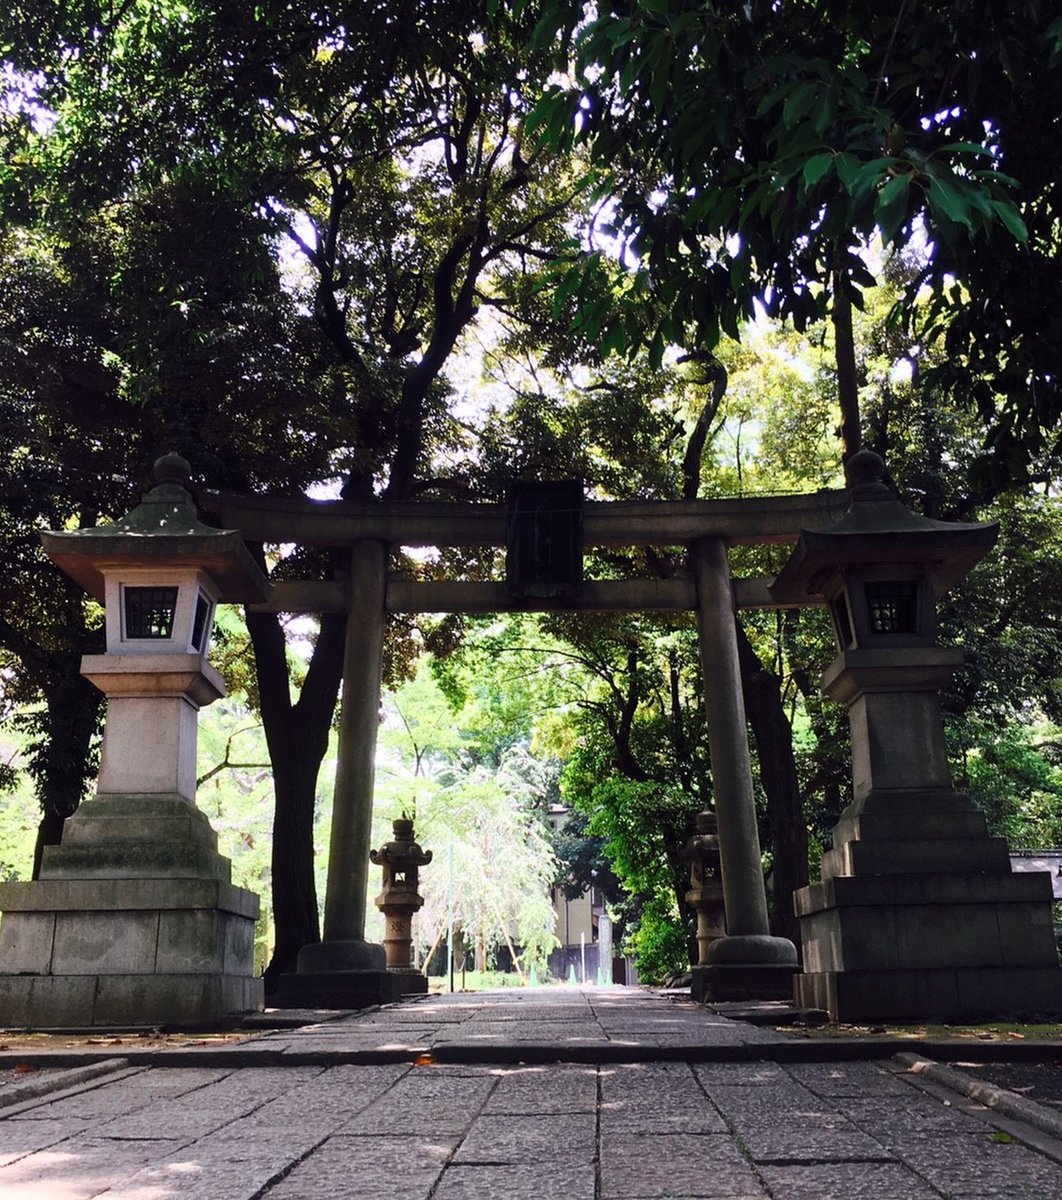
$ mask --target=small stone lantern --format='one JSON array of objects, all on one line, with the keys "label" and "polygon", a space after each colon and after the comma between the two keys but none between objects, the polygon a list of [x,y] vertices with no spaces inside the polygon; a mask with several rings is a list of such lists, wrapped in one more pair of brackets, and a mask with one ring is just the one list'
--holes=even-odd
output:
[{"label": "small stone lantern", "polygon": [[[725,908],[720,870],[720,853],[717,818],[712,811],[701,811],[696,816],[696,835],[686,842],[682,850],[682,856],[690,865],[690,885],[685,898],[697,915],[698,968],[709,963],[708,950],[711,943],[726,934]],[[705,997],[698,994],[698,973],[694,971],[693,999],[701,1000]]]},{"label": "small stone lantern", "polygon": [[412,969],[410,963],[412,942],[411,931],[412,915],[423,906],[424,900],[419,893],[419,868],[431,862],[433,852],[423,850],[415,840],[413,821],[404,816],[393,822],[394,839],[381,848],[370,852],[371,861],[383,869],[383,886],[374,903],[385,916],[386,930],[383,942],[388,970],[403,975],[401,988],[403,995],[427,992],[427,980],[423,973]]},{"label": "small stone lantern", "polygon": [[794,898],[802,933],[804,972],[794,981],[797,1002],[845,1021],[974,1019],[1014,1010],[1056,1011],[1062,999],[1062,980],[1051,934],[1051,879],[1012,875],[1005,841],[989,836],[983,814],[952,784],[938,692],[964,660],[960,649],[937,644],[934,602],[968,572],[995,544],[996,525],[931,521],[908,510],[883,480],[885,466],[878,455],[861,450],[848,462],[849,504],[845,517],[829,528],[805,531],[770,591],[779,604],[827,603],[839,652],[822,677],[825,692],[848,708],[853,766],[853,795],[833,832],[833,847],[822,856],[822,881],[800,890]]},{"label": "small stone lantern", "polygon": [[156,484],[128,516],[109,525],[41,534],[44,548],[53,561],[106,607],[106,654],[84,656],[81,672],[108,696],[97,792],[65,824],[61,845],[44,848],[39,880],[0,885],[0,1025],[70,1027],[110,1025],[199,1025],[262,1008],[262,981],[252,973],[257,896],[231,883],[231,862],[217,851],[217,835],[195,803],[197,712],[226,693],[222,679],[206,659],[216,602],[261,602],[271,589],[237,533],[200,524],[188,486],[190,465],[173,453],[155,463]]}]

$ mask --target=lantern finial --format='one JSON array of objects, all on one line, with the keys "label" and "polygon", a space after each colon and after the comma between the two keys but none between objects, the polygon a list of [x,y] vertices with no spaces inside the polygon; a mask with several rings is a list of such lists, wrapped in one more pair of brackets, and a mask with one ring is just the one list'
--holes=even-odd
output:
[{"label": "lantern finial", "polygon": [[187,460],[175,452],[171,452],[156,460],[153,470],[154,476],[158,484],[177,484],[183,487],[187,487],[191,479],[191,467]]},{"label": "lantern finial", "polygon": [[869,449],[861,449],[851,456],[845,465],[845,477],[848,488],[854,492],[864,493],[868,492],[881,493],[888,493],[889,489],[883,481],[885,472],[885,463],[881,456]]}]

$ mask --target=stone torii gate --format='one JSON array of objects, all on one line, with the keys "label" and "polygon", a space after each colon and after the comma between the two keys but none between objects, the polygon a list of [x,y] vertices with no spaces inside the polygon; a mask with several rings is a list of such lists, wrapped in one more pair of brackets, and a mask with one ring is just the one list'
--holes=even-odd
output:
[{"label": "stone torii gate", "polygon": [[[507,582],[415,581],[387,573],[389,547],[509,546],[510,564],[521,556],[512,531],[519,528],[521,504],[393,503],[283,499],[199,490],[201,510],[253,541],[350,547],[349,582],[278,582],[264,608],[285,613],[347,612],[337,767],[322,942],[300,951],[297,973],[282,979],[279,1004],[369,1004],[393,998],[394,977],[384,970],[382,948],[365,942],[367,878],[384,627],[388,613],[534,611],[697,611],[728,934],[715,942],[699,988],[714,998],[789,997],[798,965],[793,943],[770,936],[738,658],[735,609],[777,607],[766,578],[731,579],[728,546],[796,542],[802,529],[828,527],[844,512],[845,492],[835,491],[772,498],[683,501],[582,502],[581,486],[568,481],[567,508],[548,511],[535,501],[535,490],[552,486],[529,484],[531,520],[552,552],[578,560],[578,578],[561,587],[541,579],[522,589]],[[691,571],[671,579],[582,580],[582,546],[688,546]]]},{"label": "stone torii gate", "polygon": [[[207,659],[214,604],[225,599],[287,612],[346,612],[340,735],[323,942],[301,948],[297,971],[281,978],[280,1006],[358,1007],[400,998],[403,973],[386,969],[384,948],[365,942],[367,877],[384,629],[388,611],[695,611],[698,620],[727,934],[710,942],[706,965],[695,968],[694,993],[703,998],[790,997],[842,1020],[966,1020],[1005,1013],[1062,1013],[1062,979],[1052,930],[1050,874],[1011,872],[1005,840],[990,836],[984,817],[951,780],[938,693],[963,657],[937,641],[935,603],[991,549],[997,526],[933,521],[909,511],[885,483],[882,459],[862,450],[846,464],[848,490],[772,499],[585,503],[579,482],[513,484],[506,505],[372,504],[269,499],[200,491],[199,505],[229,528],[202,525],[190,495],[188,462],[171,454],[155,463],[157,484],[130,515],[101,527],[41,534],[48,554],[106,606],[107,654],[84,658],[81,671],[111,696],[97,794],[71,818],[60,846],[47,849],[40,880],[0,884],[0,1022],[56,1026],[207,1022],[259,1006],[261,982],[251,977],[251,937],[258,898],[233,887],[208,822],[195,805],[195,712],[225,691]],[[819,881],[796,894],[805,962],[799,975],[794,944],[769,934],[737,651],[737,609],[826,605],[838,652],[822,678],[825,691],[847,707],[852,741],[853,797],[839,818]],[[419,582],[387,575],[389,547],[506,546],[505,582]],[[268,583],[251,561],[240,538],[349,547],[350,575],[344,583]],[[668,580],[583,580],[583,544],[686,546],[689,570]],[[796,542],[778,578],[732,580],[728,545]]]}]

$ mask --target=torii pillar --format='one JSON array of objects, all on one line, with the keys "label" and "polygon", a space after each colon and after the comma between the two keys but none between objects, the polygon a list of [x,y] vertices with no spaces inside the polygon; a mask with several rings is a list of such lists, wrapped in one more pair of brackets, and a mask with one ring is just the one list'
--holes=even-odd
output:
[{"label": "torii pillar", "polygon": [[707,964],[694,967],[693,995],[711,1001],[746,999],[791,999],[794,977],[799,969],[796,948],[790,940],[770,935],[741,682],[732,585],[725,542],[717,537],[694,542],[690,554],[696,583],[699,636],[715,806],[717,818],[727,935],[710,943]]}]

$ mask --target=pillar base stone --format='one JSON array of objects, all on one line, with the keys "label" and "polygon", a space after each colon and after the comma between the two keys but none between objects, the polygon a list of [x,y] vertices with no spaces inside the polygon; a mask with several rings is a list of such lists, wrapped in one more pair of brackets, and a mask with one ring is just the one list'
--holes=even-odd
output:
[{"label": "pillar base stone", "polygon": [[383,946],[360,939],[328,940],[303,946],[299,952],[297,960],[297,974],[304,975],[353,971],[379,971],[385,968],[385,952]]},{"label": "pillar base stone", "polygon": [[396,971],[380,970],[352,970],[322,971],[311,973],[289,973],[280,976],[277,991],[267,999],[271,1008],[290,1009],[324,1008],[329,1009],[361,1009],[400,1001],[403,995],[401,979]]},{"label": "pillar base stone", "polygon": [[386,970],[384,947],[361,939],[337,940],[304,945],[298,955],[296,972],[280,975],[276,992],[269,997],[269,1006],[279,1008],[312,1008],[357,1009],[400,1001],[403,992],[399,972]]},{"label": "pillar base stone", "polygon": [[741,1000],[793,1000],[793,980],[801,969],[795,962],[788,964],[779,963],[767,964],[743,963],[698,965],[692,969],[691,996],[697,1002],[719,1002]]},{"label": "pillar base stone", "polygon": [[708,965],[776,965],[795,966],[798,961],[797,951],[793,943],[787,939],[763,934],[747,935],[727,935],[713,940],[708,950]]},{"label": "pillar base stone", "polygon": [[792,978],[800,969],[795,945],[787,939],[763,934],[753,935],[728,935],[713,940],[708,949],[708,962],[692,969],[691,997],[698,1002],[716,1002],[741,1000],[793,999]]}]

